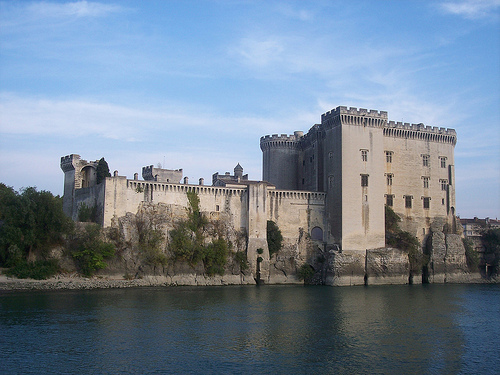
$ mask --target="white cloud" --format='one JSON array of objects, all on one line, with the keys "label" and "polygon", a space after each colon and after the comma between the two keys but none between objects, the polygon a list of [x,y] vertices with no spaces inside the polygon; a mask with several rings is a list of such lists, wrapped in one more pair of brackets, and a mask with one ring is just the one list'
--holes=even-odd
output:
[{"label": "white cloud", "polygon": [[121,6],[110,4],[105,4],[97,2],[89,2],[84,0],[73,2],[64,3],[42,2],[29,4],[26,8],[30,14],[37,17],[46,18],[89,17],[101,17],[121,10]]},{"label": "white cloud", "polygon": [[500,6],[500,0],[460,0],[458,1],[451,1],[443,2],[439,4],[439,8],[446,13],[462,16],[466,18],[471,19],[487,18],[492,17],[492,12],[495,12]]},{"label": "white cloud", "polygon": [[276,11],[281,14],[291,19],[297,19],[301,21],[312,21],[314,18],[314,14],[311,10],[301,9],[296,9],[290,4],[285,3],[281,3],[276,6]]}]

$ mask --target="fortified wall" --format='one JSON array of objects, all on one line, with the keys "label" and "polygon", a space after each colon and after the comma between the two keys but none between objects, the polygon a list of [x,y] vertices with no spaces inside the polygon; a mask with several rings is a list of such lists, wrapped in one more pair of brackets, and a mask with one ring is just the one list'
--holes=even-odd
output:
[{"label": "fortified wall", "polygon": [[[118,227],[123,218],[138,214],[146,207],[164,207],[163,214],[172,223],[189,208],[187,192],[195,192],[200,199],[200,210],[211,219],[225,223],[230,238],[245,236],[243,248],[250,265],[251,279],[261,277],[264,282],[277,283],[298,282],[297,273],[300,266],[307,264],[312,268],[319,282],[331,285],[355,285],[375,283],[405,283],[413,278],[408,253],[385,247],[385,209],[390,206],[401,219],[401,229],[417,237],[422,245],[419,256],[430,259],[424,279],[439,282],[460,279],[466,273],[465,254],[455,216],[454,147],[457,140],[455,130],[388,121],[388,112],[341,106],[321,115],[321,124],[314,124],[307,133],[295,131],[293,135],[277,134],[262,137],[259,144],[263,153],[263,181],[250,181],[239,164],[235,167],[234,175],[213,173],[211,186],[205,186],[202,178],[197,185],[189,184],[186,176],[182,181],[182,169],[168,170],[147,166],[142,169],[143,180],[126,178],[115,173],[97,186],[95,179],[96,162],[87,162],[78,155],[61,157],[61,167],[65,174],[64,210],[75,220],[82,205],[97,207],[98,221],[105,227]],[[283,235],[283,246],[276,255],[270,256],[267,241],[267,221],[275,222]]]}]

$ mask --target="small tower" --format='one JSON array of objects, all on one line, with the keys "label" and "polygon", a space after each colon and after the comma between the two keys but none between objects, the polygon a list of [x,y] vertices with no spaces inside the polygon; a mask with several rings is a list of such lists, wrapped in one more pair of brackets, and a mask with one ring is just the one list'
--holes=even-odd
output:
[{"label": "small tower", "polygon": [[239,163],[235,166],[234,171],[234,177],[239,181],[240,181],[243,175],[243,169]]}]

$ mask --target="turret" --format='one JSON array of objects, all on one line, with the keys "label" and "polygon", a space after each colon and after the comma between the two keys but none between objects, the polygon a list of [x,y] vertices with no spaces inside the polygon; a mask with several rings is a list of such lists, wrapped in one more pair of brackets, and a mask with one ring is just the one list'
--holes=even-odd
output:
[{"label": "turret", "polygon": [[300,147],[300,140],[303,136],[303,132],[297,131],[292,135],[283,134],[279,136],[275,134],[271,136],[265,136],[260,138],[260,146],[263,153],[263,180],[269,182],[274,185],[279,189],[285,189],[296,190],[298,187],[298,162]]}]

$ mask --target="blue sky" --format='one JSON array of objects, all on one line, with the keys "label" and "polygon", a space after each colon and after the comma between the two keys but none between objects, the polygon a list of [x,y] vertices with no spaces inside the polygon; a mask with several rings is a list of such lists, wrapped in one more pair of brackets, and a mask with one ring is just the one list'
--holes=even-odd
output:
[{"label": "blue sky", "polygon": [[0,1],[0,181],[17,189],[30,185],[62,195],[63,174],[59,166],[60,156],[75,153],[90,161],[105,157],[112,169],[130,178],[144,166],[159,163],[170,169],[182,168],[193,184],[202,176],[208,184],[213,172],[232,171],[238,161],[252,179],[261,179],[260,135],[306,130],[319,121],[322,113],[341,105],[388,111],[391,120],[457,129],[458,143],[455,149],[457,213],[463,217],[500,217],[500,0],[386,1],[249,1],[242,0],[184,1],[115,1]]}]

